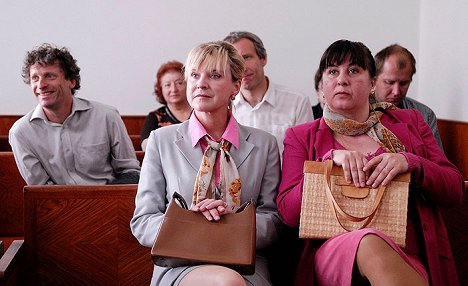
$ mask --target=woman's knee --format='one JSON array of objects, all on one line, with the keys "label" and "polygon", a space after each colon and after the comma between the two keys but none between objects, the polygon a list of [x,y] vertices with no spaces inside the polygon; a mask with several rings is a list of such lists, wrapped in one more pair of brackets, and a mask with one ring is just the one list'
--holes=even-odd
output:
[{"label": "woman's knee", "polygon": [[231,286],[245,286],[246,284],[244,279],[242,275],[235,271],[226,267],[210,265],[197,268],[191,271],[183,278],[179,284],[180,286],[199,285],[208,285]]},{"label": "woman's knee", "polygon": [[389,244],[384,240],[380,237],[374,234],[366,234],[361,240],[358,247],[357,251],[356,258],[358,265],[362,265],[363,263],[367,263],[375,267],[384,266],[381,264],[386,262],[384,261],[388,261],[389,255],[392,256],[394,255],[397,256],[397,254]]}]

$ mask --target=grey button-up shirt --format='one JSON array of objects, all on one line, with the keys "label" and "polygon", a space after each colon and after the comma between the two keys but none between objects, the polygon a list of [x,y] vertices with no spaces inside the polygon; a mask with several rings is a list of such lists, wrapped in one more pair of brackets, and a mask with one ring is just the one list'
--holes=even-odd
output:
[{"label": "grey button-up shirt", "polygon": [[10,130],[9,139],[19,171],[28,185],[54,184],[73,185],[106,184],[113,180],[116,174],[140,170],[133,146],[120,115],[115,108],[99,103],[75,97],[73,101],[72,112],[68,118],[61,124],[49,122],[40,105],[16,122]]}]

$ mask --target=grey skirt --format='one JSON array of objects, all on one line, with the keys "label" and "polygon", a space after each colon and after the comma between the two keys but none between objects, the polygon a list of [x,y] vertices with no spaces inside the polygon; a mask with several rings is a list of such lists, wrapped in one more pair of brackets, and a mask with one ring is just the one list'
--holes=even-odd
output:
[{"label": "grey skirt", "polygon": [[[177,286],[182,279],[191,271],[199,267],[202,267],[203,265],[198,266],[182,267],[170,268],[155,266],[153,272],[153,274],[151,282],[151,286]],[[271,286],[270,278],[268,268],[268,263],[265,257],[258,255],[256,257],[255,273],[252,275],[243,275],[247,285],[258,286]]]}]

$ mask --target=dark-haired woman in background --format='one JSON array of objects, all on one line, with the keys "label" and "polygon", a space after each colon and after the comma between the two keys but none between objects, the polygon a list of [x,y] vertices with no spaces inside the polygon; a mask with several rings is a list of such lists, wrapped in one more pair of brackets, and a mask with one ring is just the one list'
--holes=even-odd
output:
[{"label": "dark-haired woman in background", "polygon": [[305,160],[322,161],[332,159],[335,165],[342,166],[347,181],[358,186],[372,186],[387,185],[398,173],[411,172],[411,181],[408,210],[406,244],[405,248],[400,248],[384,234],[371,228],[348,232],[325,240],[306,240],[296,276],[296,285],[357,285],[362,283],[376,285],[458,285],[456,273],[444,223],[438,208],[452,206],[461,202],[463,197],[463,179],[459,171],[448,160],[437,144],[430,128],[417,110],[402,110],[388,103],[369,104],[369,96],[373,95],[375,79],[375,64],[371,53],[367,47],[359,42],[340,40],[330,45],[321,58],[319,70],[322,75],[322,90],[325,101],[323,119],[290,128],[286,133],[284,144],[282,179],[277,200],[279,213],[286,224],[292,227],[299,227],[303,182],[303,165]]}]

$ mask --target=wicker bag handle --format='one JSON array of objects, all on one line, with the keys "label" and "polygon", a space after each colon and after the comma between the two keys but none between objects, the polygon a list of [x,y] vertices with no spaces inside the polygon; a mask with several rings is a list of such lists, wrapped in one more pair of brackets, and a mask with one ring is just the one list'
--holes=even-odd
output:
[{"label": "wicker bag handle", "polygon": [[340,225],[347,231],[352,231],[352,229],[349,229],[343,225],[338,215],[338,213],[347,220],[353,222],[364,222],[359,229],[366,227],[372,220],[375,215],[377,210],[381,203],[386,187],[381,185],[378,189],[377,194],[369,214],[365,215],[361,217],[354,216],[347,213],[342,209],[336,201],[332,194],[331,189],[331,172],[333,165],[333,160],[327,160],[325,168],[325,175],[324,173],[326,183],[325,190],[326,195],[331,208]]}]

